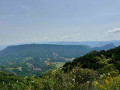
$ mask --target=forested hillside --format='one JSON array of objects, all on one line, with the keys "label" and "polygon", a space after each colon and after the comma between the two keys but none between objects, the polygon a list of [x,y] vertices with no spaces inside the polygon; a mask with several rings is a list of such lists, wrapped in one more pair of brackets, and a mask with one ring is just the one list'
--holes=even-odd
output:
[{"label": "forested hillside", "polygon": [[102,67],[102,65],[98,63],[96,62],[98,62],[98,58],[97,57],[103,58],[104,60],[104,57],[108,59],[109,61],[109,63],[113,63],[115,67],[119,70],[120,70],[120,46],[118,47],[116,47],[116,48],[105,51],[106,50],[99,51],[95,51],[95,50],[85,55],[75,59],[71,62],[66,63],[64,66],[65,71],[66,71],[73,68],[75,65],[76,67],[79,62],[82,66],[82,68],[87,68],[94,69],[95,70],[100,68],[98,67]]},{"label": "forested hillside", "polygon": [[105,50],[116,47],[113,45],[115,44],[110,44],[100,47],[92,48],[88,46],[82,45],[58,45],[40,44],[27,44],[23,45],[9,46],[8,47],[0,52],[0,69],[7,72],[11,72],[21,76],[27,76],[38,75],[42,73],[43,72],[47,71],[49,67],[48,66],[51,61],[54,65],[54,67],[62,66],[65,62],[68,62],[73,60],[73,59],[86,54],[93,50]]},{"label": "forested hillside", "polygon": [[[80,57],[71,62],[67,63],[62,67],[57,69],[54,69],[50,68],[47,72],[42,74],[38,77],[39,76],[25,77],[19,77],[14,74],[11,74],[0,71],[0,89],[3,90],[12,90],[10,89],[16,90],[16,89],[20,90],[24,89],[27,90],[31,89],[30,90],[68,90],[120,90],[120,73],[119,75],[120,58],[119,53],[120,55],[120,46],[113,49],[111,49],[107,51],[101,50],[103,51],[93,51],[86,55]],[[52,63],[50,66],[50,67],[54,67]]]},{"label": "forested hillside", "polygon": [[0,64],[5,64],[11,62],[19,62],[24,61],[25,58],[35,57],[45,60],[49,59],[52,62],[57,62],[64,61],[68,58],[69,59],[75,58],[79,56],[81,56],[91,51],[91,48],[87,46],[81,45],[75,46],[77,45],[55,45],[39,44],[30,44],[26,45],[23,45],[9,46],[5,49],[0,52]]},{"label": "forested hillside", "polygon": [[0,52],[0,69],[4,71],[15,73],[18,75],[23,76],[30,76],[35,74],[38,75],[41,73],[46,71],[47,69],[48,71],[48,67],[47,67],[50,62],[52,62],[56,65],[57,64],[62,64],[60,63],[70,61],[79,56],[85,55],[87,53],[91,51],[91,48],[89,46],[79,45],[57,45],[39,44],[25,44],[27,45],[23,45],[9,46],[5,49]]}]

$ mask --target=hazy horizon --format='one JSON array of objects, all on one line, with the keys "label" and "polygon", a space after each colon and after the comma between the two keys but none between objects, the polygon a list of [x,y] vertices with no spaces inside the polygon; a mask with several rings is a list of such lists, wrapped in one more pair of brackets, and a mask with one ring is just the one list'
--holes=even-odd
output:
[{"label": "hazy horizon", "polygon": [[120,14],[119,10],[120,10],[119,0],[115,0],[113,3],[113,0],[94,0],[90,1],[86,0],[38,0],[9,0],[1,0],[0,3],[0,45],[9,45],[16,44],[29,43],[42,42],[67,41],[96,41],[105,41],[116,40],[120,40],[118,37],[120,37]]},{"label": "hazy horizon", "polygon": [[[90,43],[91,42],[91,44],[97,42],[97,43],[104,42],[108,44],[116,42],[118,42],[116,43],[120,42],[120,40],[102,40],[104,41],[100,40],[99,41],[46,41],[32,42],[28,42],[20,43],[22,42],[18,43],[4,44],[0,44],[0,46],[4,48],[4,47],[14,45],[12,46],[16,45],[20,45],[31,44],[57,44],[62,45],[61,43],[63,43],[64,46],[64,42],[66,46],[67,42],[68,44],[68,45],[76,45],[76,43],[88,43],[86,42]],[[78,44],[81,45],[88,45],[86,44]],[[68,43],[72,43],[73,44],[70,44]]]}]

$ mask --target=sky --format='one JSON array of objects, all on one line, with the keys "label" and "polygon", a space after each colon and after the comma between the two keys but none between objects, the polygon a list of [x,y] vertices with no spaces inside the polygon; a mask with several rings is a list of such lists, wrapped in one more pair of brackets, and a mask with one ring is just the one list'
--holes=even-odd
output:
[{"label": "sky", "polygon": [[120,0],[0,0],[0,45],[6,45],[22,43],[50,41],[99,41],[116,40],[120,40]]}]

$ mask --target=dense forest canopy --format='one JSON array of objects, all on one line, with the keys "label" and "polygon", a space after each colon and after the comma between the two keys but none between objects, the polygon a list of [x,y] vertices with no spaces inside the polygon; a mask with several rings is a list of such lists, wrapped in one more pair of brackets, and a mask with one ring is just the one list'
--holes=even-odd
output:
[{"label": "dense forest canopy", "polygon": [[90,68],[95,70],[99,68],[101,66],[98,62],[97,64],[98,60],[96,57],[101,57],[102,59],[102,55],[106,56],[104,57],[108,59],[110,58],[113,60],[109,61],[109,63],[113,63],[115,67],[119,70],[120,70],[120,46],[119,46],[117,47],[116,48],[105,51],[105,50],[100,51],[96,51],[94,50],[91,52],[85,55],[78,58],[77,58],[71,62],[68,62],[63,66],[65,70],[66,71],[73,68],[75,65],[76,67],[79,62],[82,66],[82,68]]}]

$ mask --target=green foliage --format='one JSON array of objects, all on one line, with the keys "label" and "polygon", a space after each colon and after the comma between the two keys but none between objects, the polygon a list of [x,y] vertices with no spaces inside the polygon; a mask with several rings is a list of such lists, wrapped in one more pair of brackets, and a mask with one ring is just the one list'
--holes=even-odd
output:
[{"label": "green foliage", "polygon": [[10,46],[5,49],[1,51],[0,52],[0,65],[1,63],[4,64],[8,64],[10,62],[23,62],[28,60],[32,58],[40,58],[45,61],[46,60],[48,60],[49,58],[50,62],[65,62],[67,57],[68,58],[70,58],[68,59],[79,57],[77,56],[81,56],[91,51],[91,48],[88,48],[88,46],[82,45],[57,45],[41,44],[25,44],[27,45],[22,45]]},{"label": "green foliage", "polygon": [[[24,77],[20,77],[13,74],[6,73],[1,71],[0,74],[0,90],[120,90],[120,75],[118,71],[119,69],[117,62],[119,62],[120,59],[119,60],[120,47],[106,51],[99,51],[101,52],[94,51],[82,57],[76,59],[72,62],[65,63],[63,68],[54,69],[54,64],[52,63],[47,64],[49,69],[50,70],[43,74],[42,74],[38,77],[39,76]],[[38,63],[34,63],[34,60],[30,59],[25,61],[25,62],[30,63],[32,62],[33,64],[38,65],[39,59],[36,59],[36,62]],[[85,60],[84,62],[82,61]]]},{"label": "green foliage", "polygon": [[[72,60],[72,59],[83,55],[91,51],[91,48],[88,48],[88,46],[80,45],[58,45],[40,44],[25,44],[27,45],[22,45],[10,46],[5,49],[1,51],[0,52],[0,66],[1,70],[8,72],[16,73],[17,75],[22,76],[31,76],[35,74],[38,75],[45,71],[49,70],[47,66],[49,63],[50,62],[56,63],[59,62],[63,63],[69,61],[67,60]],[[58,67],[58,64],[57,65]]]},{"label": "green foliage", "polygon": [[113,49],[111,49],[107,51],[101,50],[103,51],[93,51],[81,57],[77,58],[71,62],[67,63],[63,66],[64,68],[63,69],[66,73],[68,70],[72,70],[72,68],[74,68],[79,62],[82,66],[82,68],[88,68],[96,70],[104,66],[102,65],[104,64],[98,63],[99,59],[95,57],[97,57],[102,58],[104,62],[105,61],[106,62],[103,57],[101,55],[105,56],[106,60],[110,59],[112,59],[108,61],[109,65],[115,66],[114,67],[115,69],[120,70],[120,60],[119,62],[120,58],[120,46],[118,47],[117,47]]},{"label": "green foliage", "polygon": [[114,64],[108,62],[112,61],[112,59],[111,58],[107,59],[106,59],[104,55],[101,55],[101,59],[100,57],[95,57],[98,61],[98,63],[103,67],[98,68],[97,70],[98,72],[103,74],[104,72],[104,74],[109,73],[113,76],[120,74],[119,73],[119,72],[114,66]]},{"label": "green foliage", "polygon": [[[120,77],[118,76],[112,76],[110,73],[106,74],[101,74],[101,75],[96,71],[89,69],[85,69],[78,67],[74,67],[72,70],[65,74],[61,68],[53,70],[49,70],[48,72],[44,74],[39,77],[32,76],[32,77],[21,77],[15,76],[14,74],[8,75],[10,74],[2,73],[7,75],[6,76],[4,75],[5,79],[7,76],[7,82],[1,82],[0,87],[0,90],[111,90],[111,89],[115,90],[119,90],[120,88]],[[11,81],[11,78],[15,78],[13,79]],[[1,77],[0,80],[1,81]]]},{"label": "green foliage", "polygon": [[[28,77],[22,78],[21,82],[20,80],[14,81],[12,84],[11,81],[8,83],[2,83],[0,86],[1,88],[0,89],[6,90],[6,87],[9,90],[13,89],[13,90],[17,89],[19,90],[23,89],[30,90],[28,89],[37,90],[68,90],[85,89],[90,88],[90,86],[92,82],[97,76],[97,72],[93,71],[95,70],[85,69],[85,70],[81,68],[78,67],[74,68],[74,70],[66,74],[63,72],[61,68],[60,69],[52,70],[48,71],[48,73],[44,75],[43,75],[40,77]],[[18,76],[17,78],[19,78]]]},{"label": "green foliage", "polygon": [[120,76],[114,77],[113,78],[110,74],[108,75],[104,75],[106,74],[102,75],[101,76],[98,80],[93,81],[92,86],[93,84],[94,90],[120,90]]}]

